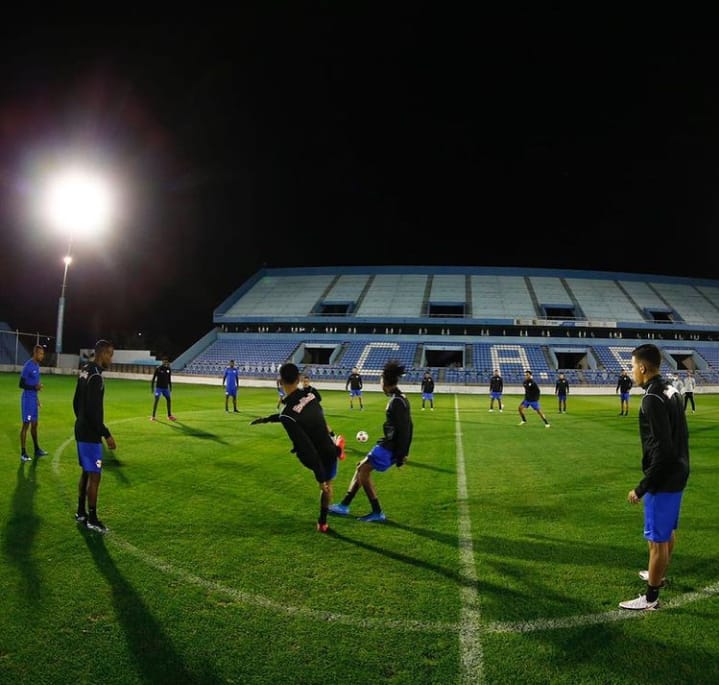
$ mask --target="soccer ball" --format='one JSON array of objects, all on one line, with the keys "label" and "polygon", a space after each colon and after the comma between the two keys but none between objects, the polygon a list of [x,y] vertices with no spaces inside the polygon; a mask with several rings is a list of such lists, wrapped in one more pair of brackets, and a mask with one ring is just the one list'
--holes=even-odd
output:
[{"label": "soccer ball", "polygon": [[357,442],[358,441],[363,443],[368,441],[369,437],[368,433],[364,430],[360,430],[356,435]]}]

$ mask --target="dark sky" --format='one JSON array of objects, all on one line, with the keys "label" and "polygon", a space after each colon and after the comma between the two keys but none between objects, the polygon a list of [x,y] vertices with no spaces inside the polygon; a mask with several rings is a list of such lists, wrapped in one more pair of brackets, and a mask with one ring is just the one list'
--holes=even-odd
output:
[{"label": "dark sky", "polygon": [[572,268],[717,278],[719,175],[719,57],[716,16],[632,15],[600,9],[467,12],[464,3],[407,4],[392,12],[393,3],[316,2],[291,10],[245,10],[180,23],[36,25],[9,22],[0,31],[0,217],[2,234],[0,316],[14,328],[54,335],[67,239],[51,233],[32,213],[37,173],[47,159],[78,150],[117,177],[123,193],[122,210],[109,233],[75,243],[68,281],[64,349],[71,352],[105,335],[122,344],[139,331],[152,351],[177,354],[212,328],[212,310],[262,266],[395,264]]}]

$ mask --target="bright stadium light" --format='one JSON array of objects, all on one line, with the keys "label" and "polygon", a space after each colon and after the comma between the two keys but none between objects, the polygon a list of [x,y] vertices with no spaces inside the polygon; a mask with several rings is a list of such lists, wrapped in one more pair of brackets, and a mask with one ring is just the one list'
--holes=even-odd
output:
[{"label": "bright stadium light", "polygon": [[68,238],[68,248],[64,260],[64,270],[58,308],[56,347],[58,358],[63,348],[63,329],[68,269],[72,261],[71,255],[73,240],[77,238],[94,236],[106,229],[112,220],[114,209],[114,199],[112,190],[108,182],[100,175],[78,168],[72,168],[54,176],[48,183],[42,208],[47,223]]}]

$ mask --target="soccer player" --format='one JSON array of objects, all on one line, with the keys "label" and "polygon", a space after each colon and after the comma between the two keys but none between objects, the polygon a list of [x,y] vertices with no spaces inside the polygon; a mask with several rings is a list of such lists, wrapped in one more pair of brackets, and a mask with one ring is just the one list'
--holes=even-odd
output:
[{"label": "soccer player", "polygon": [[422,403],[421,408],[423,412],[425,409],[425,402],[429,401],[431,412],[434,408],[433,400],[434,402],[434,390],[435,384],[430,372],[426,371],[421,382]]},{"label": "soccer player", "polygon": [[225,388],[225,411],[229,413],[229,398],[232,398],[234,413],[239,413],[237,407],[237,398],[239,383],[239,369],[235,366],[235,362],[232,358],[225,370],[222,381],[222,383]]},{"label": "soccer player", "polygon": [[253,420],[250,425],[280,422],[285,429],[293,445],[292,451],[303,465],[312,471],[321,491],[317,531],[324,533],[330,532],[327,521],[328,507],[332,500],[333,482],[337,472],[337,461],[341,451],[329,435],[322,406],[313,393],[307,393],[300,385],[300,371],[294,363],[284,363],[280,368],[280,379],[285,395],[283,409],[281,413]]},{"label": "soccer player", "polygon": [[341,516],[349,515],[350,505],[360,488],[363,488],[371,506],[371,512],[357,519],[363,522],[381,522],[387,520],[380,504],[372,477],[372,471],[384,472],[394,465],[401,468],[407,461],[413,436],[413,423],[411,417],[410,404],[398,386],[399,379],[405,373],[405,368],[396,361],[389,361],[384,367],[381,380],[383,393],[388,397],[383,428],[383,436],[357,466],[342,502],[329,507],[330,513]]},{"label": "soccer player", "polygon": [[32,457],[27,454],[26,447],[27,432],[29,427],[34,447],[34,457],[45,457],[48,453],[39,446],[38,439],[38,424],[40,403],[38,393],[43,387],[40,376],[40,363],[44,360],[45,349],[38,344],[33,347],[32,357],[25,362],[19,380],[19,386],[23,391],[21,395],[21,412],[22,424],[20,434],[20,440],[21,452],[20,459],[24,462],[30,461]]},{"label": "soccer player", "polygon": [[500,414],[503,410],[503,405],[502,401],[503,391],[503,379],[498,369],[494,369],[494,373],[489,382],[490,402],[489,412],[493,412],[495,399],[497,401]]},{"label": "soccer player", "polygon": [[635,382],[645,390],[639,410],[639,430],[642,446],[642,465],[643,477],[635,488],[629,491],[626,499],[633,505],[643,500],[644,512],[644,536],[648,543],[649,551],[648,569],[638,573],[648,583],[644,594],[635,599],[621,602],[619,608],[644,611],[658,608],[660,588],[664,585],[666,573],[673,553],[683,494],[690,473],[688,428],[681,394],[660,376],[661,352],[654,344],[642,344],[632,351],[632,372]]},{"label": "soccer player", "polygon": [[696,381],[692,370],[688,370],[687,375],[684,381],[684,408],[686,412],[689,403],[691,403],[691,410],[693,415],[695,412],[695,403],[694,394],[696,386]]},{"label": "soccer player", "polygon": [[362,377],[359,372],[357,367],[353,367],[349,376],[346,381],[345,390],[349,389],[350,403],[350,409],[353,409],[354,397],[358,399],[360,410],[363,410],[362,392],[363,382]]},{"label": "soccer player", "polygon": [[114,345],[106,340],[100,340],[96,343],[94,358],[83,366],[79,374],[73,399],[73,408],[76,419],[74,431],[81,474],[78,486],[78,503],[75,517],[76,521],[97,532],[105,533],[108,528],[98,519],[97,512],[98,493],[102,472],[102,439],[104,438],[108,449],[112,450],[116,449],[116,442],[104,422],[104,383],[102,372],[110,366],[114,353]]},{"label": "soccer player", "polygon": [[561,372],[555,384],[555,394],[558,400],[558,409],[559,413],[566,413],[566,403],[569,390],[569,382]]},{"label": "soccer player", "polygon": [[625,369],[622,370],[618,378],[615,394],[618,392],[620,393],[620,416],[628,416],[630,391],[633,386],[632,378],[630,377]]},{"label": "soccer player", "polygon": [[529,407],[533,409],[542,419],[547,429],[551,426],[542,411],[539,399],[541,392],[539,387],[533,379],[531,370],[526,370],[523,384],[525,396],[518,408],[519,413],[522,419],[519,425],[522,426],[526,424],[526,420],[525,409]]},{"label": "soccer player", "polygon": [[150,419],[152,421],[156,421],[156,412],[160,396],[164,396],[166,400],[167,412],[168,419],[171,421],[177,421],[176,417],[172,414],[171,407],[171,399],[172,383],[170,363],[168,357],[163,357],[162,364],[155,369],[151,382],[151,390],[154,394],[154,400],[152,412]]}]

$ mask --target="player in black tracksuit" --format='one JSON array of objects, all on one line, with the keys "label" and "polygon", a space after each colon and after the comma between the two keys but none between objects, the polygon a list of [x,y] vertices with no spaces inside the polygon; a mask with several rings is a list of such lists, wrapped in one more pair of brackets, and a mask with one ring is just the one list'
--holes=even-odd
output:
[{"label": "player in black tracksuit", "polygon": [[614,391],[620,393],[620,416],[628,416],[630,391],[633,386],[633,380],[628,374],[626,370],[622,370],[617,382],[616,390]]},{"label": "player in black tracksuit", "polygon": [[621,608],[633,610],[652,610],[658,606],[658,598],[674,548],[675,530],[678,525],[683,494],[689,475],[689,435],[681,393],[660,375],[661,352],[654,344],[642,344],[632,351],[632,371],[635,382],[645,390],[639,410],[639,429],[642,448],[642,479],[628,494],[627,499],[632,505],[644,501],[644,535],[649,547],[649,563],[647,572],[641,572],[640,576],[647,579],[647,593],[636,599],[620,603]]},{"label": "player in black tracksuit", "polygon": [[318,532],[328,532],[327,515],[333,494],[332,482],[337,472],[337,463],[341,450],[329,434],[322,406],[314,393],[305,391],[300,385],[300,375],[298,367],[292,363],[285,363],[280,368],[280,379],[285,391],[284,406],[281,413],[253,420],[250,424],[281,422],[293,445],[292,451],[306,468],[312,471],[321,488],[320,509],[317,525]]},{"label": "player in black tracksuit", "polygon": [[73,399],[73,408],[76,419],[74,429],[79,464],[82,470],[78,486],[78,503],[75,521],[103,534],[107,529],[97,517],[97,502],[102,470],[102,439],[104,438],[109,449],[116,449],[116,442],[104,422],[104,381],[101,372],[110,366],[114,352],[114,346],[109,341],[101,340],[95,344],[94,360],[89,362],[80,370]]}]

